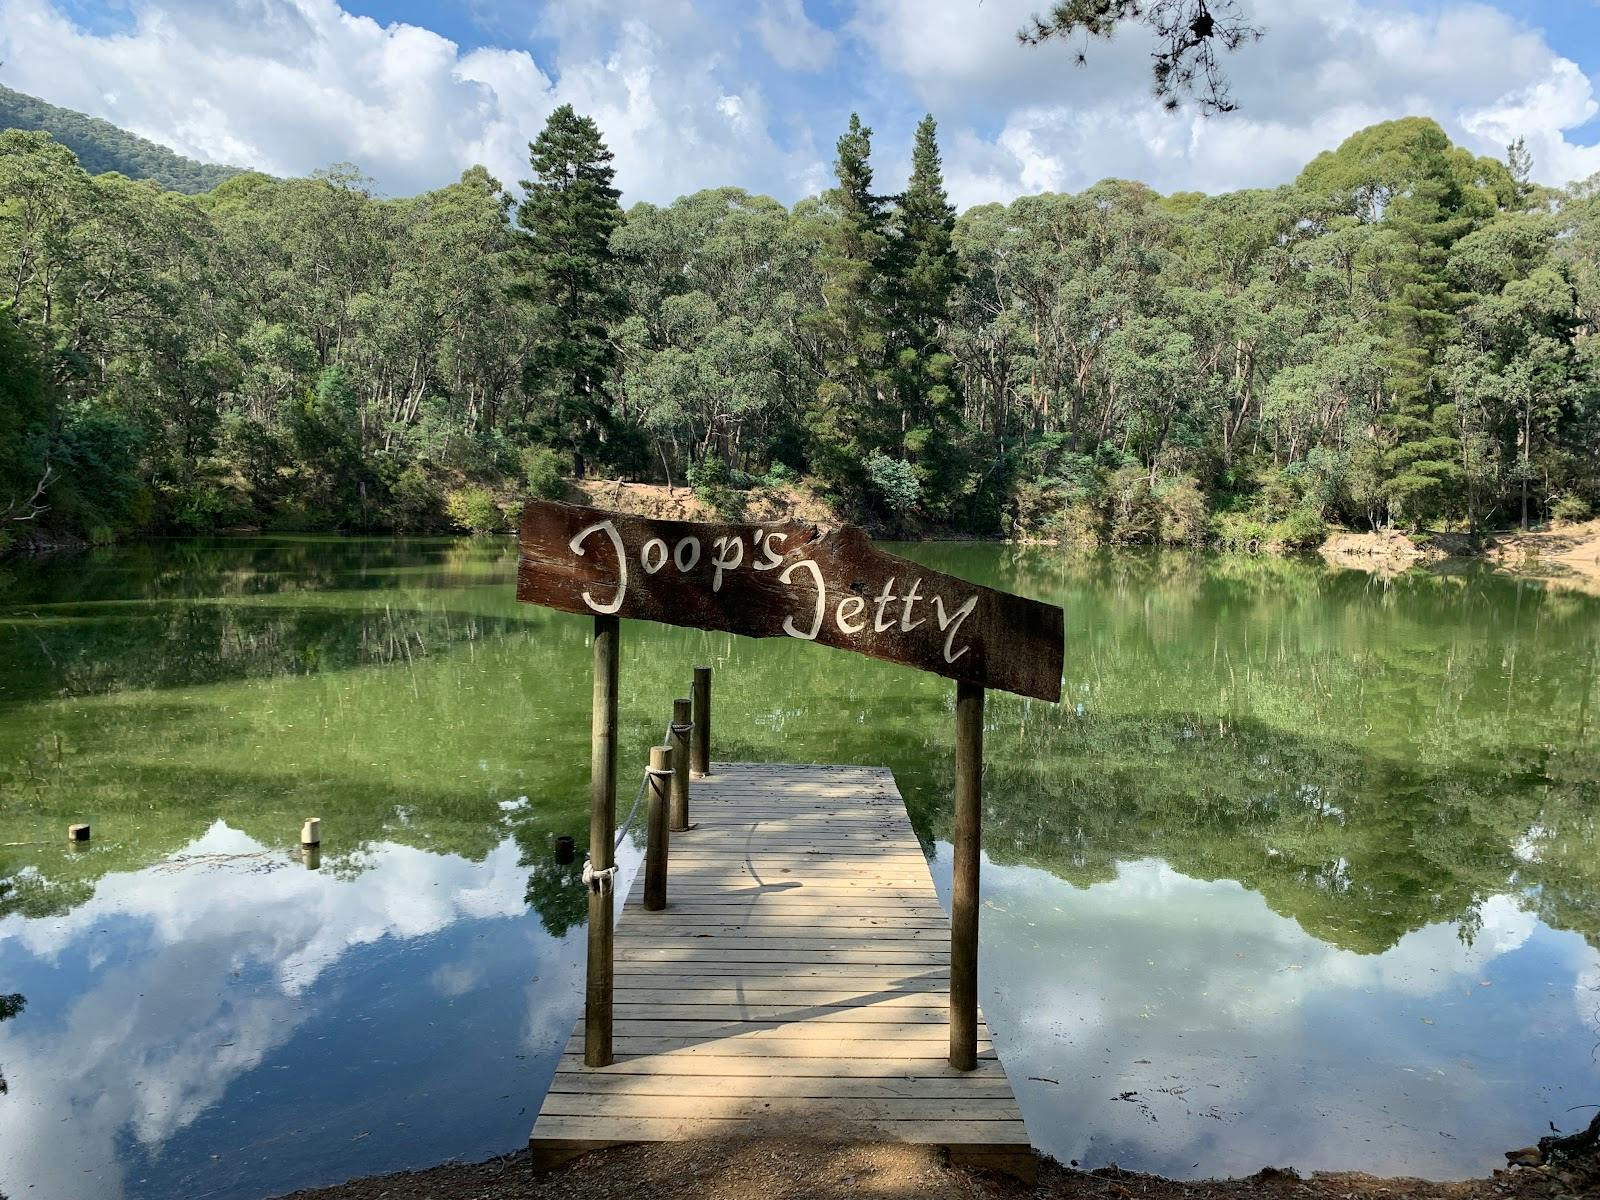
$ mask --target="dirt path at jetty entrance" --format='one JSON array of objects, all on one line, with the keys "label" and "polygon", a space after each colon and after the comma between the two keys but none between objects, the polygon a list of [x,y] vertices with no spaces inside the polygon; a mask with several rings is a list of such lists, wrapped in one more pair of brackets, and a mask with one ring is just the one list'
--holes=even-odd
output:
[{"label": "dirt path at jetty entrance", "polygon": [[699,1142],[624,1146],[595,1153],[549,1172],[534,1173],[524,1152],[470,1165],[451,1164],[422,1171],[352,1181],[332,1188],[296,1193],[289,1200],[630,1200],[852,1200],[881,1196],[921,1200],[1100,1200],[1376,1200],[1381,1197],[1414,1200],[1548,1200],[1588,1194],[1583,1178],[1541,1167],[1500,1171],[1488,1179],[1441,1183],[1343,1173],[1302,1176],[1269,1168],[1243,1180],[1176,1181],[1109,1168],[1085,1173],[1044,1160],[1036,1186],[1025,1185],[1007,1177],[951,1167],[936,1149],[901,1145],[846,1145],[790,1141]]}]

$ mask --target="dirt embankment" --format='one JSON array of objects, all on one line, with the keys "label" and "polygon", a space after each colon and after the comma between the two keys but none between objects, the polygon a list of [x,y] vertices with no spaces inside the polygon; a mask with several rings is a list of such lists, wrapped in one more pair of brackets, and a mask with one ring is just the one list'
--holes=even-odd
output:
[{"label": "dirt embankment", "polygon": [[1401,571],[1418,564],[1457,557],[1482,557],[1506,574],[1540,579],[1600,595],[1600,518],[1579,524],[1547,529],[1489,535],[1480,546],[1474,546],[1462,535],[1434,534],[1422,545],[1397,530],[1366,532],[1336,530],[1319,550],[1322,556],[1334,565],[1386,574]]},{"label": "dirt embankment", "polygon": [[1361,532],[1349,530],[1335,530],[1318,550],[1323,558],[1337,566],[1386,574],[1402,571],[1421,562],[1445,558],[1441,550],[1420,547],[1404,534],[1396,530]]},{"label": "dirt embankment", "polygon": [[1486,557],[1500,569],[1513,573],[1545,579],[1553,583],[1572,587],[1600,595],[1600,518],[1583,523],[1545,530],[1512,533],[1496,536],[1486,549]]},{"label": "dirt embankment", "polygon": [[[714,521],[720,518],[690,488],[607,480],[586,480],[570,485],[568,499],[574,502],[655,519]],[[823,524],[838,524],[840,519],[830,506],[805,488],[763,486],[741,493],[745,501],[744,520],[754,523],[792,519]]]},{"label": "dirt embankment", "polygon": [[1498,1171],[1488,1179],[1441,1183],[1343,1173],[1302,1176],[1269,1168],[1245,1179],[1182,1182],[1109,1168],[1083,1173],[1044,1159],[1035,1185],[950,1165],[936,1148],[901,1145],[853,1145],[792,1141],[700,1141],[619,1147],[600,1151],[548,1172],[534,1173],[524,1152],[470,1165],[453,1164],[420,1171],[358,1180],[331,1188],[296,1193],[287,1200],[619,1200],[858,1200],[874,1197],[915,1197],[919,1200],[1340,1200],[1544,1200],[1588,1194],[1589,1177],[1543,1167]]}]

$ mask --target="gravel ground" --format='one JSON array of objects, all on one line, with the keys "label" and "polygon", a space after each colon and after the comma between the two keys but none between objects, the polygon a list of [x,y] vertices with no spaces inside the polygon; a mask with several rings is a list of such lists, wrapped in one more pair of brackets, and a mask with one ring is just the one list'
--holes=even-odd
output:
[{"label": "gravel ground", "polygon": [[950,1166],[941,1151],[916,1146],[764,1140],[760,1141],[706,1141],[630,1146],[600,1151],[547,1172],[535,1173],[525,1152],[473,1164],[452,1164],[421,1171],[354,1180],[340,1186],[294,1193],[291,1200],[607,1200],[615,1196],[647,1200],[855,1200],[880,1197],[925,1200],[1022,1200],[1026,1198],[1114,1198],[1118,1200],[1251,1200],[1273,1198],[1344,1200],[1396,1197],[1436,1200],[1535,1200],[1600,1195],[1590,1179],[1536,1165],[1499,1171],[1489,1179],[1443,1183],[1339,1173],[1301,1177],[1292,1172],[1268,1169],[1246,1179],[1180,1182],[1108,1168],[1082,1173],[1043,1159],[1037,1185],[1025,1185],[1009,1178]]}]

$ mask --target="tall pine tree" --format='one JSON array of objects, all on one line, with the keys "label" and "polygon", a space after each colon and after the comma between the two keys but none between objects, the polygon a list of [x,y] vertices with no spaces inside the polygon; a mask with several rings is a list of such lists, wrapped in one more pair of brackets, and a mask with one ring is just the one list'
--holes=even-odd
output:
[{"label": "tall pine tree", "polygon": [[837,142],[836,185],[823,196],[817,272],[821,280],[822,303],[804,317],[804,324],[818,346],[821,371],[815,402],[804,416],[812,470],[849,506],[859,509],[872,501],[867,463],[897,441],[895,414],[887,395],[891,385],[884,367],[888,325],[883,312],[887,214],[883,198],[874,194],[870,159],[872,131],[852,112],[848,130]]},{"label": "tall pine tree", "polygon": [[942,512],[959,489],[963,472],[953,435],[962,417],[954,358],[941,347],[940,338],[961,273],[953,242],[956,212],[945,191],[934,119],[930,113],[917,125],[911,179],[895,208],[893,234],[886,257],[889,321],[889,365],[899,410],[901,454],[913,465],[925,505],[934,512]]},{"label": "tall pine tree", "polygon": [[1455,409],[1441,391],[1437,371],[1443,350],[1458,331],[1458,313],[1464,298],[1451,289],[1445,272],[1450,248],[1471,227],[1471,218],[1465,215],[1462,191],[1446,156],[1448,145],[1441,134],[1418,148],[1418,170],[1412,185],[1393,198],[1382,218],[1394,240],[1395,252],[1386,272],[1389,294],[1382,316],[1389,403],[1378,424],[1385,447],[1382,460],[1384,488],[1391,514],[1414,526],[1438,514],[1459,478],[1459,444],[1455,427]]},{"label": "tall pine tree", "polygon": [[608,326],[624,314],[624,295],[618,284],[610,237],[623,218],[609,152],[594,121],[565,104],[555,110],[529,152],[534,178],[521,183],[527,195],[518,209],[518,221],[529,236],[530,266],[522,286],[536,306],[537,335],[526,369],[525,391],[538,400],[545,439],[571,453],[576,477],[583,478],[587,458],[604,456],[612,429],[609,386],[616,360]]}]

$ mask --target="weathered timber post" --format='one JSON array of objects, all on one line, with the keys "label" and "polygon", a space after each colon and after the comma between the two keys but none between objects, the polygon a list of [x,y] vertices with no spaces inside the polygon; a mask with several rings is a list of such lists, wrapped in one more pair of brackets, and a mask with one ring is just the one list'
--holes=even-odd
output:
[{"label": "weathered timber post", "polygon": [[692,700],[692,719],[693,723],[691,765],[692,772],[698,776],[709,775],[710,749],[710,725],[712,670],[710,666],[696,666],[693,671]]},{"label": "weathered timber post", "polygon": [[691,701],[687,698],[674,699],[671,731],[673,776],[671,794],[671,829],[677,833],[689,829],[689,783],[690,755],[689,736],[693,727],[691,717]]},{"label": "weathered timber post", "polygon": [[960,1070],[973,1070],[977,1064],[977,999],[980,849],[981,837],[981,789],[984,687],[958,680],[956,701],[955,764],[951,941],[950,952],[950,1066]]},{"label": "weathered timber post", "polygon": [[589,886],[587,960],[585,1006],[585,1064],[592,1067],[607,1066],[613,1061],[613,857],[620,620],[614,615],[596,615],[594,623],[594,662],[591,755],[590,861],[584,873]]},{"label": "weathered timber post", "polygon": [[652,746],[648,774],[649,798],[647,816],[647,841],[644,882],[644,908],[653,911],[666,907],[668,874],[670,781],[674,775],[674,749],[663,746]]}]

